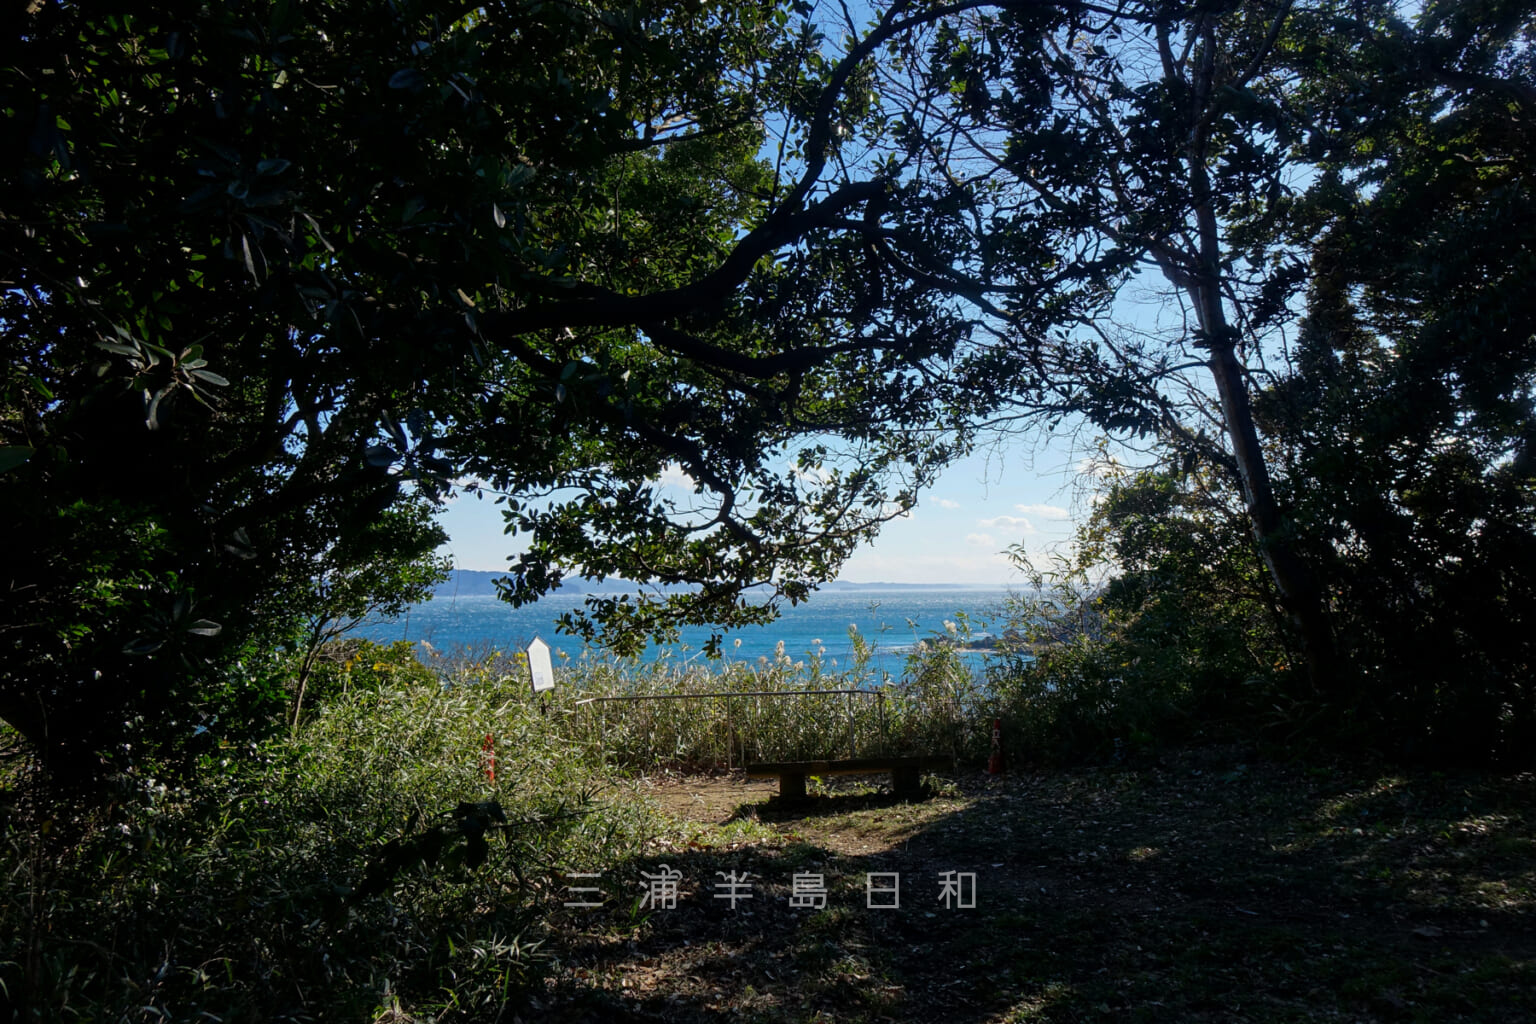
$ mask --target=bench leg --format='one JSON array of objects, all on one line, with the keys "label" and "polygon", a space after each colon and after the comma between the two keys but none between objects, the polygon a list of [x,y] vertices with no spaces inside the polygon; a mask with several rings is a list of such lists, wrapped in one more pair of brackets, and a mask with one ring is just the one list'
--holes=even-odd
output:
[{"label": "bench leg", "polygon": [[922,791],[920,780],[920,769],[910,767],[892,768],[893,790],[895,794],[903,796],[922,796]]},{"label": "bench leg", "polygon": [[786,800],[802,800],[806,798],[806,776],[801,773],[785,773],[780,775],[780,798]]}]

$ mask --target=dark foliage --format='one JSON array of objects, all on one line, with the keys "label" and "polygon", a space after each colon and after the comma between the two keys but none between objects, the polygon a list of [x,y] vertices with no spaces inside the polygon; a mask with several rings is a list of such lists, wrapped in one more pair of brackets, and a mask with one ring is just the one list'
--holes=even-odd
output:
[{"label": "dark foliage", "polygon": [[[764,621],[774,609],[740,597],[753,584],[798,601],[957,450],[942,370],[965,325],[925,291],[890,286],[900,273],[857,239],[877,230],[896,177],[848,182],[837,141],[874,118],[864,64],[877,39],[837,63],[823,56],[820,36],[783,5],[515,4],[476,8],[426,0],[402,4],[197,3],[33,6],[1,46],[0,317],[7,353],[0,397],[0,513],[16,542],[0,591],[0,626],[18,653],[0,669],[0,712],[58,767],[81,769],[215,725],[214,693],[239,657],[291,637],[313,609],[316,579],[369,564],[382,514],[443,496],[457,480],[498,495],[523,546],[505,585],[514,603],[535,600],[569,574],[706,585],[635,604],[594,597],[608,639],[622,647],[686,621]],[[676,509],[658,495],[656,480],[678,467],[699,486],[698,510]],[[776,109],[787,164],[762,161],[767,119]],[[404,564],[431,547],[424,533],[396,553]],[[283,695],[263,682],[247,704],[275,705]],[[250,725],[221,715],[219,732]]]}]

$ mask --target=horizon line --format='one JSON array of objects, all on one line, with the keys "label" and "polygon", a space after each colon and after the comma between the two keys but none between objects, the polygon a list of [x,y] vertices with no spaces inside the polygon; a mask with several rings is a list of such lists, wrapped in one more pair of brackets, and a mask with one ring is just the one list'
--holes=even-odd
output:
[{"label": "horizon line", "polygon": [[[993,580],[978,581],[974,580],[944,581],[922,580],[850,580],[839,578],[817,585],[841,584],[847,586],[943,586],[1006,587],[1018,585],[1021,581]],[[452,571],[457,572],[461,571],[502,575],[509,575],[509,569],[482,569],[454,566]],[[618,577],[607,577],[608,582],[622,579]],[[570,578],[574,580],[581,580],[585,577],[575,576]]]}]

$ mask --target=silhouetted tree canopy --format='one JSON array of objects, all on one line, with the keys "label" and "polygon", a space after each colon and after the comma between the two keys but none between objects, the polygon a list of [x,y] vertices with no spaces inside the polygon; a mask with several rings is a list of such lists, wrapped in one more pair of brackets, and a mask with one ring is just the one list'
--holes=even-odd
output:
[{"label": "silhouetted tree canopy", "polygon": [[[3,505],[17,548],[5,571],[3,628],[18,652],[0,677],[0,714],[38,744],[84,755],[159,723],[175,733],[194,728],[190,710],[241,650],[285,634],[322,552],[343,550],[391,507],[461,486],[497,493],[525,546],[506,587],[513,602],[533,601],[570,572],[705,586],[650,602],[596,602],[617,644],[687,621],[762,621],[772,610],[739,597],[754,584],[799,600],[881,522],[902,510],[955,443],[944,368],[966,325],[926,291],[898,288],[866,238],[903,186],[897,173],[852,181],[839,152],[875,115],[864,50],[838,62],[790,5],[428,3],[35,5],[4,47],[3,322],[6,338]],[[675,509],[658,492],[658,479],[678,468],[697,484],[696,508]]]},{"label": "silhouetted tree canopy", "polygon": [[[1423,736],[1449,714],[1484,749],[1531,715],[1529,647],[1481,624],[1530,618],[1532,380],[1529,2],[895,2],[861,25],[846,12],[797,3],[417,3],[33,4],[4,45],[0,320],[8,342],[0,414],[0,507],[16,543],[0,591],[0,627],[19,653],[0,668],[0,715],[57,760],[174,734],[272,697],[249,655],[293,633],[320,574],[367,562],[380,517],[460,490],[496,496],[518,541],[504,596],[532,602],[569,574],[700,585],[635,601],[596,596],[569,627],[626,649],[684,623],[765,621],[778,599],[801,600],[971,441],[978,423],[1032,430],[1083,421],[1140,446],[1177,477],[1223,476],[1201,492],[1246,527],[1224,535],[1267,608],[1297,696]],[[1161,288],[1159,318],[1127,313],[1130,295]],[[695,489],[687,508],[659,484],[682,473]],[[1405,635],[1454,637],[1438,660]],[[1166,520],[1194,506],[1182,500],[1157,505]]]}]

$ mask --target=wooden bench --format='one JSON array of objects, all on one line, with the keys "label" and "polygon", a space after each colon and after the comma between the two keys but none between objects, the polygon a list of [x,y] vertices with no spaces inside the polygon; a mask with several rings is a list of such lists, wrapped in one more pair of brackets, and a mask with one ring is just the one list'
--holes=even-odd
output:
[{"label": "wooden bench", "polygon": [[924,771],[953,770],[954,758],[944,756],[909,756],[905,757],[881,757],[760,763],[747,765],[746,773],[749,778],[777,777],[780,781],[780,798],[787,800],[802,799],[806,797],[805,781],[808,776],[891,773],[894,793],[909,796],[921,794],[920,777]]}]

